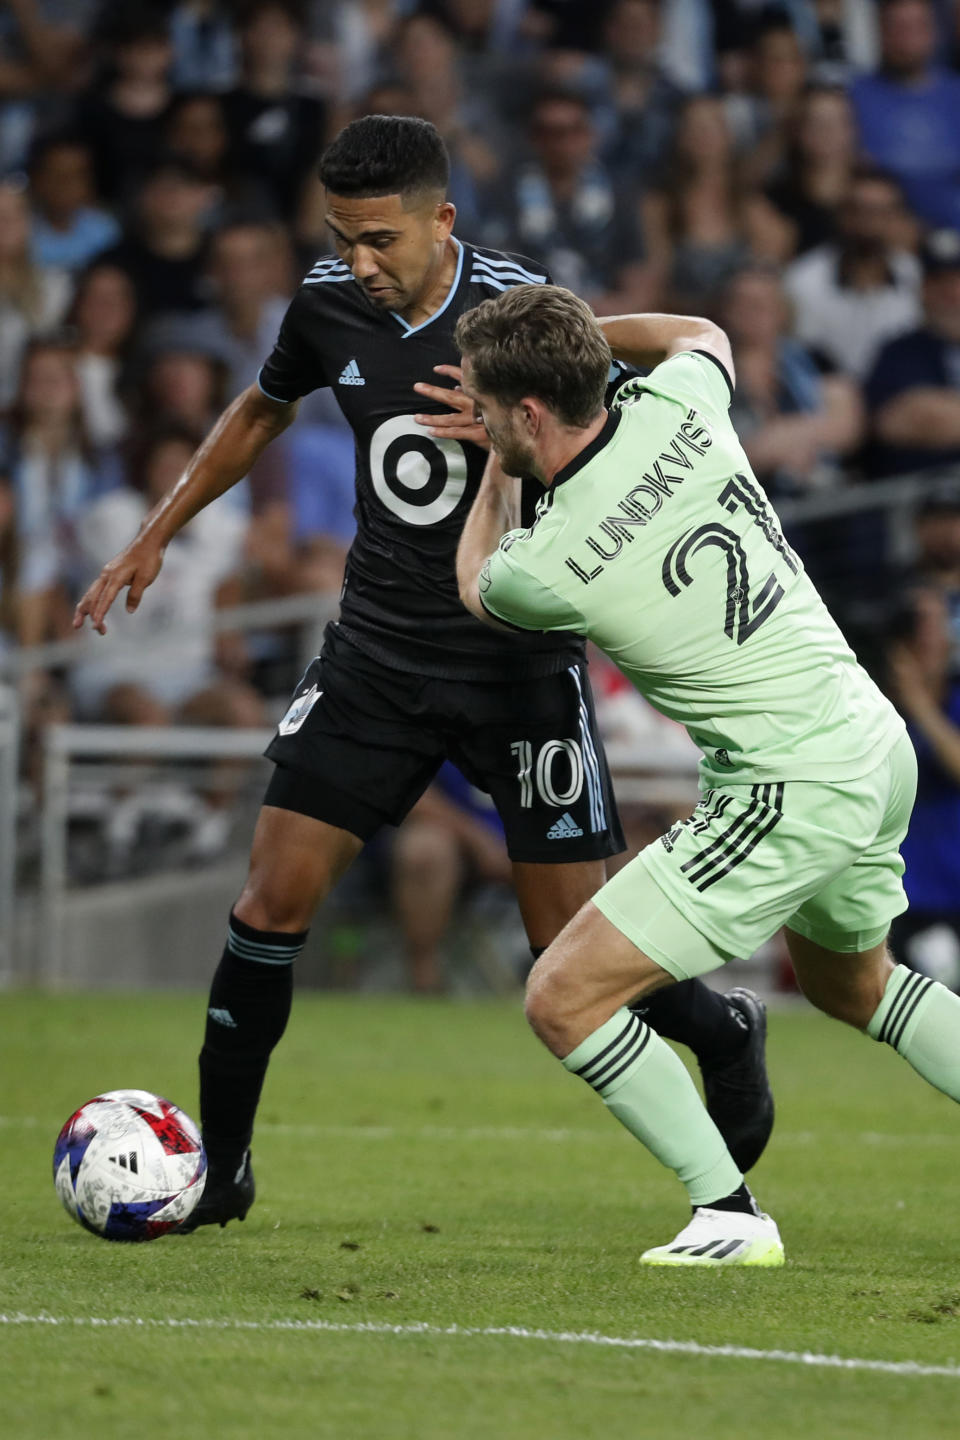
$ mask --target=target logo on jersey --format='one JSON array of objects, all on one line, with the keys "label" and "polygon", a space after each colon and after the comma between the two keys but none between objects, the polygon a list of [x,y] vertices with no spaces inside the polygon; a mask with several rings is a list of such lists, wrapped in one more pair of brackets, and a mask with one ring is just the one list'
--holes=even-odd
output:
[{"label": "target logo on jersey", "polygon": [[190,1117],[166,1099],[143,1090],[117,1090],[98,1095],[77,1110],[63,1126],[54,1148],[53,1173],[55,1188],[68,1213],[88,1230],[109,1240],[150,1241],[177,1228],[192,1212],[203,1192],[207,1162],[199,1130]]}]

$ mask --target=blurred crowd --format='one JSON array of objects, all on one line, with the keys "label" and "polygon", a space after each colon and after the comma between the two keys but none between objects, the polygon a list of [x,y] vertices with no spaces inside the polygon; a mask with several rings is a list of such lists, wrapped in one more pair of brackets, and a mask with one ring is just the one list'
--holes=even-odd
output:
[{"label": "blurred crowd", "polygon": [[[952,0],[349,0],[8,0],[0,10],[0,655],[67,636],[73,602],[178,473],[225,403],[256,376],[300,276],[328,245],[315,164],[323,146],[349,118],[369,112],[421,115],[436,123],[450,149],[459,234],[539,259],[601,314],[647,308],[710,314],[731,332],[738,371],[734,418],[757,476],[777,499],[960,465],[960,3]],[[128,723],[263,723],[290,679],[278,637],[213,633],[217,607],[308,591],[336,598],[352,530],[353,443],[330,393],[319,391],[248,479],[199,517],[170,547],[163,573],[135,620],[115,614],[116,645],[75,666],[32,670],[24,686],[31,725],[68,716]],[[844,582],[894,600],[884,623],[883,672],[929,752],[931,772],[960,808],[960,710],[952,686],[960,645],[960,497],[939,490],[893,555],[879,528],[840,521],[828,556],[802,527],[793,538],[817,575],[841,556]],[[462,849],[490,870],[489,846],[475,838]],[[932,734],[925,694],[950,731]]]}]

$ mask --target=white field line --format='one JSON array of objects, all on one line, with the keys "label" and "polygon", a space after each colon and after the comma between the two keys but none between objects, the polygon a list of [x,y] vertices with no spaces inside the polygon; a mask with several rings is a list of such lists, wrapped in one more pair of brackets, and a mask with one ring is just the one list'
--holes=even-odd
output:
[{"label": "white field line", "polygon": [[[262,1122],[257,1125],[258,1134],[286,1135],[305,1138],[353,1139],[362,1141],[419,1140],[446,1142],[501,1142],[604,1143],[619,1132],[616,1128],[493,1126],[468,1127],[425,1125],[421,1126],[293,1124]],[[830,1130],[830,1139],[841,1138],[846,1143],[882,1147],[919,1147],[956,1146],[959,1134],[946,1132],[920,1134],[867,1131],[838,1133]],[[776,1130],[776,1145],[808,1146],[821,1143],[828,1132]],[[0,1116],[0,1128],[27,1129],[49,1126],[49,1122],[33,1116]]]},{"label": "white field line", "polygon": [[504,1338],[713,1358],[776,1362],[812,1368],[870,1372],[917,1378],[943,1377],[960,1380],[960,1365],[929,1365],[914,1361],[890,1361],[775,1349],[769,1350],[731,1345],[703,1345],[697,1342],[635,1337],[610,1336],[594,1332],[558,1332],[515,1326],[468,1327],[459,1325],[439,1326],[424,1322],[393,1324],[378,1322],[339,1323],[322,1320],[241,1320],[135,1317],[75,1317],[0,1313],[0,1326],[24,1326],[105,1329],[145,1329],[156,1330],[327,1333],[469,1338]]}]

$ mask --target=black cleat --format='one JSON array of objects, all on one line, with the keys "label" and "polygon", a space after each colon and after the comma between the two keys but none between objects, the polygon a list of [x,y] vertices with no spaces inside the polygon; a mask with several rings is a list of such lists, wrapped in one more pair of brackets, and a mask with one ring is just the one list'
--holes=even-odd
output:
[{"label": "black cleat", "polygon": [[204,1191],[195,1209],[173,1234],[180,1235],[190,1234],[201,1226],[219,1224],[222,1228],[233,1219],[243,1221],[255,1197],[255,1185],[250,1150],[245,1150],[239,1168],[232,1161],[228,1164],[210,1162]]},{"label": "black cleat", "polygon": [[726,993],[725,1000],[742,1018],[748,1033],[746,1044],[727,1060],[700,1061],[707,1110],[726,1142],[731,1155],[740,1170],[745,1174],[757,1163],[769,1140],[774,1121],[774,1100],[766,1070],[765,1053],[766,1031],[766,1007],[755,993],[738,986]]}]

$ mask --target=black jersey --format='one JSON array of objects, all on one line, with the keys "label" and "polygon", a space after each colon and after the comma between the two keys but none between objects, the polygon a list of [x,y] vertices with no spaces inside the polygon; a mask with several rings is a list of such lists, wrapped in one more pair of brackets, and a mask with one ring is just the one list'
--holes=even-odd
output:
[{"label": "black jersey", "polygon": [[584,641],[571,633],[501,635],[473,617],[460,603],[455,570],[457,544],[483,473],[488,454],[474,444],[432,438],[412,416],[444,410],[422,399],[413,389],[415,382],[448,383],[433,374],[434,365],[461,363],[452,335],[459,315],[515,284],[548,282],[546,270],[528,259],[459,242],[458,268],[446,301],[428,320],[413,328],[396,314],[375,307],[337,256],[322,257],[306,277],[286,313],[275,348],[260,372],[259,385],[267,397],[289,403],[317,388],[331,386],[356,439],[357,532],[348,556],[339,624],[344,634],[359,648],[388,666],[441,678],[480,680],[527,678],[563,671],[581,655]]}]

